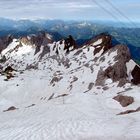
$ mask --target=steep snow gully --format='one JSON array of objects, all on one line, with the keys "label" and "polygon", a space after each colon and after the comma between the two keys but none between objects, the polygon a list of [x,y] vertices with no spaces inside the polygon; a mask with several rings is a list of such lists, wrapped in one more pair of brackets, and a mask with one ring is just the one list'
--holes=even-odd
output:
[{"label": "steep snow gully", "polygon": [[139,140],[140,138],[140,89],[140,67],[131,59],[131,55],[127,46],[122,45],[112,46],[111,37],[110,35],[102,34],[92,39],[83,46],[79,48],[72,36],[57,42],[54,42],[49,34],[45,33],[38,36],[34,35],[17,39],[12,39],[8,36],[6,45],[1,48],[0,61],[0,140]]}]

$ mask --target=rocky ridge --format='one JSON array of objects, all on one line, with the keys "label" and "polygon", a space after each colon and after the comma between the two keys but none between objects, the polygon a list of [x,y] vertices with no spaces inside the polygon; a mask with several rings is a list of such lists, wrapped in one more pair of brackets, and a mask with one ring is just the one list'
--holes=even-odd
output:
[{"label": "rocky ridge", "polygon": [[[23,37],[18,39],[13,39],[9,36],[4,40],[5,44],[2,48],[6,48],[2,50],[1,55],[1,69],[6,67],[11,66],[18,70],[35,69],[40,69],[40,65],[44,69],[48,68],[47,67],[47,59],[57,60],[58,65],[64,65],[65,68],[70,68],[72,63],[71,64],[71,59],[76,62],[77,67],[85,66],[89,68],[90,66],[91,72],[95,64],[97,68],[100,62],[101,65],[108,59],[106,66],[99,66],[95,83],[98,87],[100,85],[104,86],[106,79],[110,79],[114,82],[119,81],[119,86],[124,86],[127,82],[131,82],[134,84],[140,84],[140,69],[138,65],[131,59],[131,55],[127,46],[123,45],[112,46],[111,36],[106,34],[101,34],[97,36],[89,41],[83,46],[79,48],[76,43],[72,36],[65,39],[57,42],[53,42],[52,36],[46,33],[41,33],[37,36],[33,35],[27,37]],[[80,61],[84,59],[87,61]],[[111,55],[115,52],[114,56]],[[92,61],[94,64],[90,64]],[[5,46],[7,44],[7,49]]]}]

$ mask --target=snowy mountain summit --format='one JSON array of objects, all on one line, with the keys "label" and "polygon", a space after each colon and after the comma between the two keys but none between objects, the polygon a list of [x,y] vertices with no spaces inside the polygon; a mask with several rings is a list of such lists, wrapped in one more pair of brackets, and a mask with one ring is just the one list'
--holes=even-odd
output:
[{"label": "snowy mountain summit", "polygon": [[105,34],[101,34],[90,40],[84,45],[80,47],[78,46],[72,36],[56,42],[53,41],[53,37],[47,33],[41,33],[38,35],[32,35],[15,39],[11,37],[0,39],[1,52],[0,61],[0,79],[1,83],[0,88],[0,139],[12,140],[14,139],[43,140],[67,140],[71,139],[78,140],[93,140],[91,139],[106,140],[139,139],[140,121],[139,117],[140,105],[140,97],[139,93],[140,89],[140,66],[135,63],[131,58],[130,52],[127,46],[119,44],[115,46],[112,45],[112,39],[110,35]]}]

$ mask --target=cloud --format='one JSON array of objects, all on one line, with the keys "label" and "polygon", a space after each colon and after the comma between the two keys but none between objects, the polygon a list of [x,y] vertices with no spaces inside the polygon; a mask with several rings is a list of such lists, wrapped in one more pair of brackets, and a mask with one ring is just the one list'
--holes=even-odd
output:
[{"label": "cloud", "polygon": [[93,8],[95,7],[88,2],[82,1],[80,0],[75,2],[74,0],[67,1],[65,0],[61,0],[61,2],[56,0],[30,0],[26,1],[12,0],[6,0],[8,1],[1,0],[0,3],[0,9],[4,12],[0,12],[0,16],[10,17],[17,18],[23,17],[32,18],[37,18],[38,15],[39,19],[41,17],[48,17],[57,18],[61,17],[62,14],[65,19],[66,14],[71,14],[69,13],[75,11],[88,10]]},{"label": "cloud", "polygon": [[[101,8],[92,0],[76,0],[78,1],[72,0],[46,0],[0,0],[0,17],[13,18],[31,18],[29,19],[36,18],[43,18],[72,19],[112,19],[112,17]],[[130,17],[139,18],[140,20],[140,15],[136,14],[138,13],[138,9],[140,9],[140,4],[139,0],[127,0],[123,1],[113,0],[109,0],[111,1],[121,10],[127,15],[132,16]],[[106,0],[95,0],[98,2],[108,10],[114,14],[118,14],[107,4]]]}]

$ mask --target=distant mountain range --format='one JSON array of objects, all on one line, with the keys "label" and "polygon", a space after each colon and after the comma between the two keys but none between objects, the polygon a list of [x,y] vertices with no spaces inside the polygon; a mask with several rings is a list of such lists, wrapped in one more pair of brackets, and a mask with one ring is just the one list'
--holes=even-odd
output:
[{"label": "distant mountain range", "polygon": [[52,20],[15,20],[0,18],[0,35],[1,37],[6,36],[10,34],[17,38],[33,34],[38,34],[38,32],[47,32],[53,35],[55,41],[61,40],[63,38],[67,37],[68,35],[72,35],[75,39],[78,45],[82,45],[96,35],[105,32],[103,33],[108,33],[112,35],[114,39],[113,38],[113,43],[116,44],[120,43],[128,45],[129,48],[131,52],[132,57],[139,63],[140,63],[140,24],[138,23],[134,24],[137,26],[133,26],[129,23],[123,23],[125,24],[109,21],[72,21]]}]

